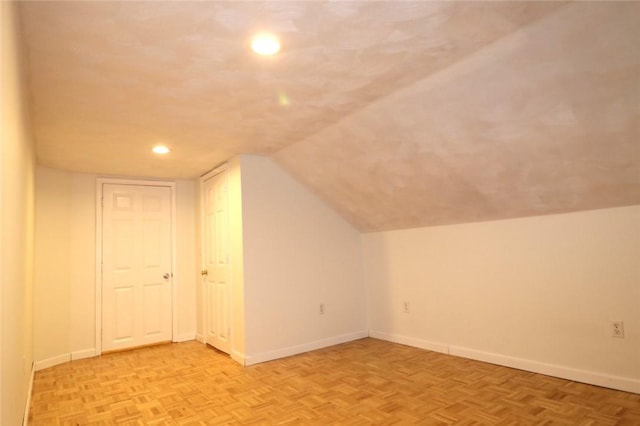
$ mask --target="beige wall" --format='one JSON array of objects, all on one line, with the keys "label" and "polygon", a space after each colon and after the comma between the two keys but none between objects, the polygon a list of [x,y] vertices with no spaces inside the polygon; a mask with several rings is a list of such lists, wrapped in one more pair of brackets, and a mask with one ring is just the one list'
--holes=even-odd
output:
[{"label": "beige wall", "polygon": [[14,3],[0,1],[1,27],[1,72],[0,101],[1,109],[0,178],[0,212],[1,217],[0,240],[0,385],[1,392],[0,407],[0,425],[17,425],[22,423],[26,403],[33,356],[32,351],[32,329],[33,250],[34,170],[35,160],[24,84],[20,51],[19,24]]},{"label": "beige wall", "polygon": [[[35,329],[34,350],[38,369],[70,359],[95,355],[95,333],[96,201],[96,175],[67,172],[38,166],[36,188],[36,267],[34,305],[34,325]],[[194,339],[195,333],[195,212],[194,208],[195,186],[193,181],[176,181],[176,270],[174,279],[178,286],[178,297],[175,305],[178,310],[178,327],[174,340]]]},{"label": "beige wall", "polygon": [[241,157],[235,157],[228,162],[229,192],[229,214],[230,250],[232,266],[232,308],[232,355],[237,361],[244,362],[244,357],[246,353],[246,324],[244,270],[244,254],[243,213],[242,197],[243,193],[242,182]]},{"label": "beige wall", "polygon": [[[71,254],[71,230],[73,222],[71,205],[72,195],[70,188],[72,175],[65,173],[61,173],[54,170],[38,167],[36,175],[35,253],[34,332],[34,359],[38,361],[69,352],[70,340],[70,307],[71,281],[71,268],[74,263]],[[89,252],[74,261],[80,263],[96,263],[88,257]],[[81,305],[86,308],[87,300]],[[93,238],[93,232],[86,237]]]},{"label": "beige wall", "polygon": [[[640,247],[640,206],[520,219],[364,234],[363,239],[365,280],[368,291],[370,328],[373,336],[554,375],[640,392]],[[626,339],[611,338],[610,320],[624,320]],[[403,301],[410,303],[410,314],[403,313]]]},{"label": "beige wall", "polygon": [[[243,154],[228,161],[232,279],[232,358],[247,365],[294,354],[366,336],[367,330],[359,233],[326,205],[268,158]],[[198,286],[198,333],[203,334],[202,289]],[[322,302],[325,306],[325,315],[319,315],[319,306]]]},{"label": "beige wall", "polygon": [[[263,157],[244,155],[240,157],[242,192],[244,290],[246,347],[246,362],[250,364],[364,336],[367,328],[362,277],[360,233],[271,160]],[[319,315],[319,306],[322,302],[325,306],[325,315]]]},{"label": "beige wall", "polygon": [[50,359],[52,364],[65,361],[72,353],[75,357],[91,356],[95,350],[95,246],[96,242],[95,221],[95,194],[96,178],[92,175],[66,172],[39,166],[36,175],[36,223],[35,248],[36,256],[34,306],[34,358],[39,363]]},{"label": "beige wall", "polygon": [[196,331],[196,287],[200,276],[196,260],[196,201],[197,196],[196,187],[196,182],[192,180],[176,180],[176,187],[176,275],[178,287],[177,303],[178,311],[178,326],[177,335],[173,338],[179,341],[194,340]]}]

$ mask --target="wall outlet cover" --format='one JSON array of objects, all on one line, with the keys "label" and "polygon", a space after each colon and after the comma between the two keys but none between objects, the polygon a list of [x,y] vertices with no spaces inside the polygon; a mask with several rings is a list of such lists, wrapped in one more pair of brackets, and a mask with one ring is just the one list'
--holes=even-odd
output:
[{"label": "wall outlet cover", "polygon": [[615,321],[615,320],[611,322],[611,333],[612,337],[623,338],[624,338],[624,325],[623,321]]}]

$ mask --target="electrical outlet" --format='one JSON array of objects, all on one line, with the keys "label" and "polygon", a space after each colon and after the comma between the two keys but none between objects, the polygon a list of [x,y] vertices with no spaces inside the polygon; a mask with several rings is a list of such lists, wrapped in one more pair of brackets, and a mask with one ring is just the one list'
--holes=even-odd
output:
[{"label": "electrical outlet", "polygon": [[325,306],[322,302],[319,306],[319,314],[322,315],[325,313]]},{"label": "electrical outlet", "polygon": [[403,311],[405,314],[409,314],[410,312],[410,307],[409,302],[405,301],[404,303],[403,301]]},{"label": "electrical outlet", "polygon": [[612,321],[611,324],[611,333],[612,337],[623,338],[624,338],[624,326],[623,321]]}]

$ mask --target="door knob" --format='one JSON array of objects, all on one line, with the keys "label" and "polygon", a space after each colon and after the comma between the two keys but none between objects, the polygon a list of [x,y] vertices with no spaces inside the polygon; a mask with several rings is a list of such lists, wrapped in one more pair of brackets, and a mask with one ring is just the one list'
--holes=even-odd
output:
[{"label": "door knob", "polygon": [[208,274],[208,270],[204,269],[205,270],[201,270],[201,275],[203,276],[207,276]]},{"label": "door knob", "polygon": [[165,273],[163,276],[164,279],[168,279],[170,278],[170,274],[169,273]]}]

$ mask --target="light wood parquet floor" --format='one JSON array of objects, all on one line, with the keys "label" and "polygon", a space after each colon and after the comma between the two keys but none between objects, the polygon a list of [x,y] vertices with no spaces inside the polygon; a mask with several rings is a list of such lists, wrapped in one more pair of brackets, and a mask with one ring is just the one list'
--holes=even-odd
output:
[{"label": "light wood parquet floor", "polygon": [[371,339],[364,339],[296,356],[243,368],[226,356],[197,342],[163,345],[70,362],[37,372],[35,377],[30,414],[30,425],[218,425],[227,424],[260,425],[296,424],[371,425],[413,424],[436,425],[640,425],[640,395],[611,390]]}]

